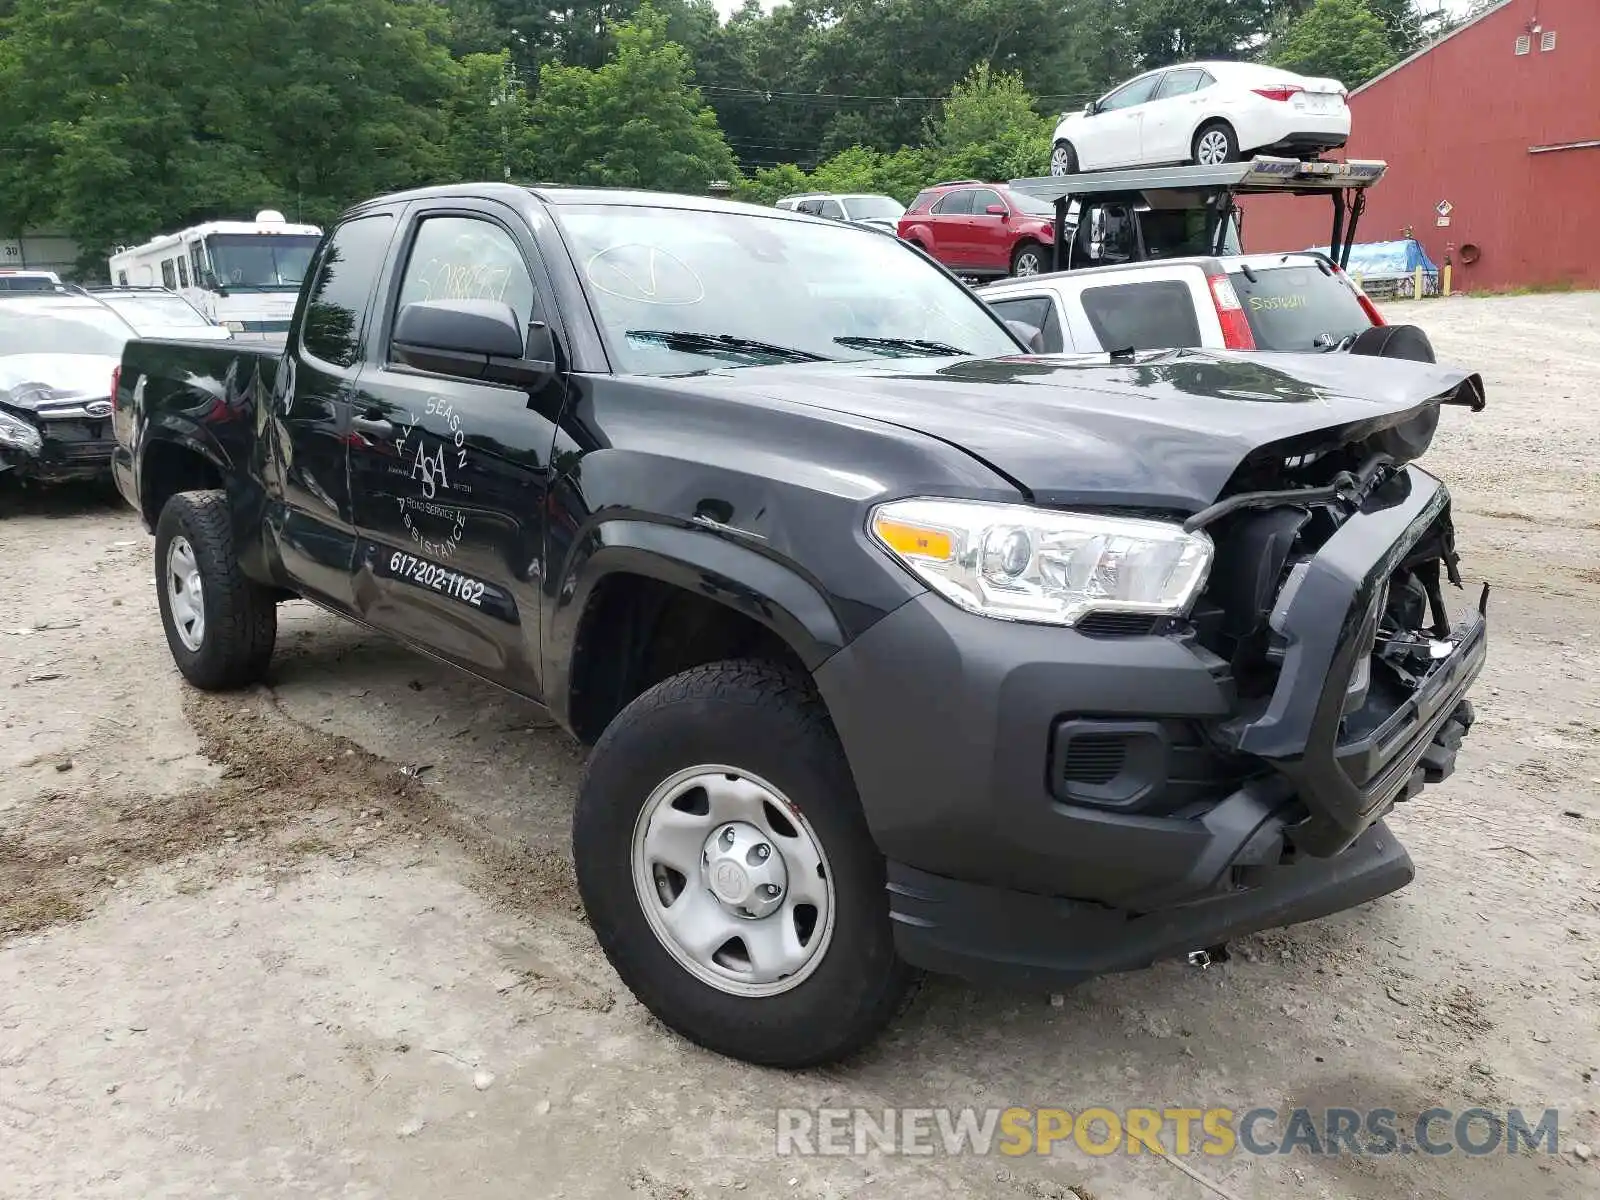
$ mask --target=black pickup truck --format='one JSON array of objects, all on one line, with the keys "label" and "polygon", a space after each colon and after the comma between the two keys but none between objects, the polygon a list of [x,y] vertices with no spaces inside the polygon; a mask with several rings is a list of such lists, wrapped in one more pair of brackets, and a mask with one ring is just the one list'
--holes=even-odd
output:
[{"label": "black pickup truck", "polygon": [[1030,356],[1000,319],[951,276],[898,240],[833,222],[709,199],[485,184],[391,195],[350,210],[323,240],[283,349],[134,340],[114,388],[117,483],[154,535],[158,607],[177,666],[199,688],[239,688],[269,671],[278,601],[299,596],[543,704],[592,751],[576,805],[572,839],[582,898],[601,947],[642,1003],[694,1041],[749,1061],[796,1067],[846,1056],[890,1022],[917,967],[1049,988],[1211,949],[1240,934],[1338,912],[1406,885],[1414,868],[1382,818],[1453,768],[1486,649],[1485,597],[1445,606],[1459,576],[1447,489],[1417,465],[1447,404],[1482,407],[1481,379],[1433,364],[1351,356],[1182,351],[1062,360]]}]

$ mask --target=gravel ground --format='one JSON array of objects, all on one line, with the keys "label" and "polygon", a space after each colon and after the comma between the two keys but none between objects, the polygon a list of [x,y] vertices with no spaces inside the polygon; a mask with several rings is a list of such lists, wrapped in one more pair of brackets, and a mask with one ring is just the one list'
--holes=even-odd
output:
[{"label": "gravel ground", "polygon": [[[1212,1200],[1216,1197],[1440,1198],[1596,1196],[1600,1165],[1574,1148],[1600,1145],[1600,425],[1600,294],[1394,304],[1390,316],[1427,326],[1444,359],[1476,365],[1490,385],[1485,414],[1448,410],[1428,464],[1454,487],[1467,584],[1493,582],[1494,643],[1458,774],[1390,820],[1419,865],[1412,887],[1351,913],[1238,943],[1232,960],[1203,972],[1175,964],[1082,987],[1059,1001],[932,980],[889,1036],[853,1065],[792,1076],[744,1067],[690,1047],[656,1025],[618,984],[581,919],[565,851],[580,752],[541,712],[299,604],[285,606],[272,685],[221,699],[180,687],[152,602],[150,544],[128,511],[69,493],[11,502],[0,527],[0,935],[0,1194],[8,1197],[315,1196],[378,1197],[955,1197]],[[776,1157],[775,1109],[784,1106],[1389,1107],[1406,1118],[1431,1106],[1561,1111],[1561,1155],[1463,1156],[1092,1157],[1067,1144],[1048,1157]]]}]

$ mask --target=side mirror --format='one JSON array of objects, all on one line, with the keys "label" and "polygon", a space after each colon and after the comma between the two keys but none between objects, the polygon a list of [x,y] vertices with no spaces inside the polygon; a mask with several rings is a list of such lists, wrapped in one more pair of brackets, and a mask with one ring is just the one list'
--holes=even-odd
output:
[{"label": "side mirror", "polygon": [[1009,212],[1004,204],[989,204],[986,209],[987,214],[992,215],[1005,216]]},{"label": "side mirror", "polygon": [[1094,115],[1098,113],[1099,109],[1098,101],[1092,100],[1085,104],[1083,111],[1085,115]]},{"label": "side mirror", "polygon": [[[529,326],[541,335],[535,339],[526,336],[512,307],[504,302],[481,300],[418,301],[404,306],[397,319],[393,337],[394,360],[417,370],[488,382],[537,385],[554,373],[553,342],[543,322]],[[550,356],[532,361],[526,356],[532,340],[538,352]]]}]

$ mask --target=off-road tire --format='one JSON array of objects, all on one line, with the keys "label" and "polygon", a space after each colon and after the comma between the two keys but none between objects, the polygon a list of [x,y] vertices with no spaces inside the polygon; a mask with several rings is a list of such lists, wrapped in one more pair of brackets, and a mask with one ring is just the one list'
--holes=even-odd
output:
[{"label": "off-road tire", "polygon": [[[276,604],[272,593],[243,574],[233,547],[231,515],[222,491],[192,491],[176,494],[168,500],[156,521],[155,564],[158,604],[168,644],[178,668],[188,682],[206,691],[224,691],[246,687],[264,677],[273,652],[276,633]],[[204,630],[199,650],[191,651],[178,636],[171,609],[166,576],[170,543],[180,534],[191,544],[199,569],[203,591]]]},{"label": "off-road tire", "polygon": [[[843,750],[822,703],[803,676],[763,661],[735,659],[694,668],[659,683],[635,699],[610,724],[590,756],[575,805],[572,848],[581,898],[598,941],[624,983],[652,1014],[692,1042],[737,1059],[765,1066],[799,1068],[846,1059],[876,1037],[900,1009],[915,976],[895,955],[882,861],[868,829]],[[805,818],[829,861],[834,889],[834,927],[821,961],[803,982],[777,995],[753,998],[723,992],[690,975],[669,953],[652,930],[638,899],[632,872],[632,838],[639,815],[652,790],[674,773],[699,764],[720,764],[754,773],[781,790]]]}]

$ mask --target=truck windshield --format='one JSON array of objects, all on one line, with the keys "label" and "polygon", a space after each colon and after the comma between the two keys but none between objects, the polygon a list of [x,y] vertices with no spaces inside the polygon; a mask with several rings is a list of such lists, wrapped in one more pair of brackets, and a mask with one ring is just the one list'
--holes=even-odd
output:
[{"label": "truck windshield", "polygon": [[1231,271],[1229,277],[1244,308],[1258,348],[1270,351],[1309,351],[1337,344],[1341,339],[1369,328],[1372,323],[1352,289],[1343,281],[1309,261],[1302,259],[1274,267],[1256,267],[1248,277],[1243,271]]},{"label": "truck windshield", "polygon": [[893,236],[840,224],[800,222],[779,216],[626,205],[573,205],[555,209],[615,363],[629,374],[676,374],[733,365],[959,354],[989,357],[1022,353],[1019,344],[980,300]]},{"label": "truck windshield", "polygon": [[214,234],[205,239],[213,271],[221,286],[238,289],[298,289],[308,270],[310,262],[320,239],[309,235],[265,234]]}]

